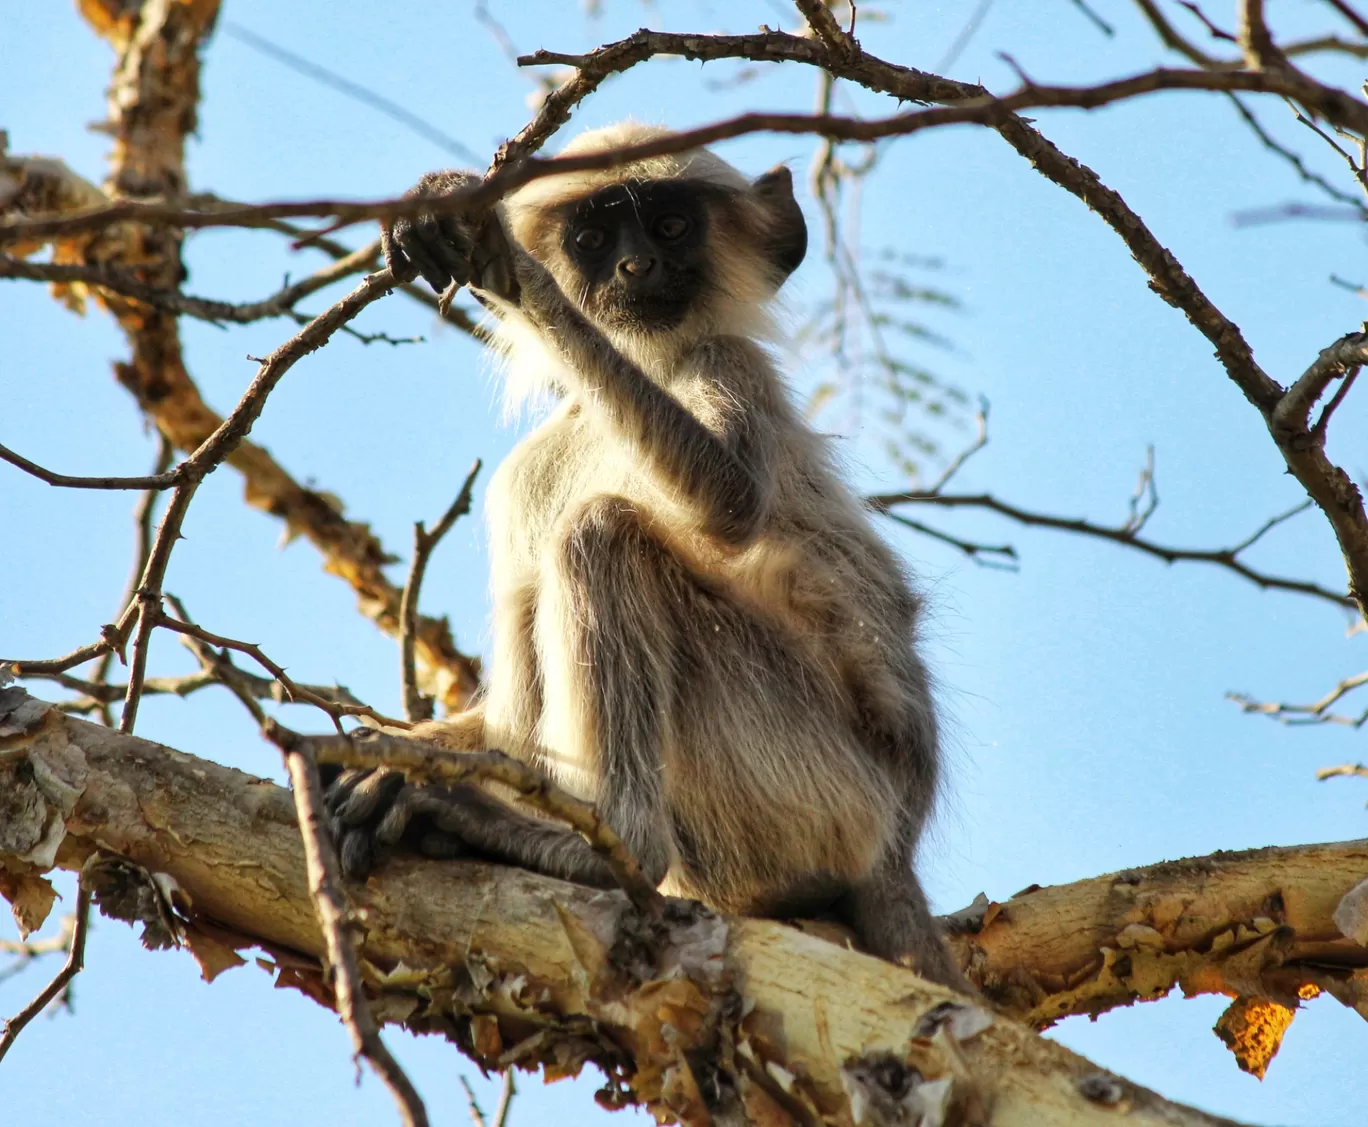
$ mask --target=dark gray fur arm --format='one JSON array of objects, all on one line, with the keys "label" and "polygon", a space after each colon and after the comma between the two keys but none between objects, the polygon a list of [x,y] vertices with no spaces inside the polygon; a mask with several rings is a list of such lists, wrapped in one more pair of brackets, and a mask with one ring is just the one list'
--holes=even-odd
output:
[{"label": "dark gray fur arm", "polygon": [[629,360],[568,300],[550,273],[526,252],[514,248],[514,269],[522,292],[521,310],[564,357],[570,370],[580,378],[579,390],[601,409],[610,426],[653,463],[655,470],[701,508],[705,531],[729,543],[742,544],[758,532],[766,518],[769,503],[771,428],[756,413],[754,404],[735,392],[761,381],[741,378],[732,369],[746,369],[760,360],[754,347],[737,339],[713,338],[698,346],[685,360],[703,386],[712,385],[730,404],[716,433]]}]

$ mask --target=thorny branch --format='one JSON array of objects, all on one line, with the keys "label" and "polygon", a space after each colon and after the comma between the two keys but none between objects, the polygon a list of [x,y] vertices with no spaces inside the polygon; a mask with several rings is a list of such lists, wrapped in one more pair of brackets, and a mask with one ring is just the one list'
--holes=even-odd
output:
[{"label": "thorny branch", "polygon": [[[340,732],[342,716],[365,717],[383,725],[406,727],[405,722],[383,715],[368,705],[341,701],[333,691],[317,692],[307,685],[298,684],[289,677],[283,668],[264,654],[256,644],[239,641],[210,632],[193,623],[178,600],[167,594],[167,600],[173,603],[179,618],[173,618],[164,614],[159,615],[154,624],[209,646],[235,651],[250,657],[268,671],[281,688],[289,702],[309,704],[325,712]],[[209,667],[216,671],[220,668],[221,655],[210,656],[195,646],[195,653],[205,655]]]},{"label": "thorny branch", "polygon": [[406,718],[410,723],[431,719],[434,699],[421,693],[416,673],[415,652],[418,600],[427,565],[432,552],[459,519],[470,511],[475,480],[482,467],[482,460],[476,459],[455,499],[430,533],[421,521],[415,523],[413,554],[408,578],[404,588],[400,606],[401,634],[401,681]]}]

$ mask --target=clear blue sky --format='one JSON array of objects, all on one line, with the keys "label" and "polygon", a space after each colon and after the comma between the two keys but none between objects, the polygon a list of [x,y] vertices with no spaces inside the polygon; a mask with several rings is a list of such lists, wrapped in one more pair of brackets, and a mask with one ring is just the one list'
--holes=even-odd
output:
[{"label": "clear blue sky", "polygon": [[[1362,735],[1338,728],[1293,731],[1237,713],[1225,691],[1308,700],[1363,666],[1365,645],[1335,609],[1294,595],[1266,594],[1214,568],[1164,565],[1105,544],[1018,529],[984,516],[915,513],[949,531],[1017,545],[1020,574],[980,570],[940,543],[889,528],[920,574],[934,604],[931,648],[953,737],[952,793],[921,864],[938,909],[1186,854],[1363,836],[1367,791],[1351,780],[1316,784],[1315,767],[1363,758]],[[1181,316],[1154,298],[1115,235],[987,131],[964,128],[896,143],[866,195],[866,241],[945,259],[936,281],[964,301],[961,312],[927,315],[957,347],[914,357],[993,403],[993,442],[963,472],[959,485],[1062,514],[1121,520],[1147,443],[1156,444],[1162,505],[1149,530],[1166,543],[1227,546],[1300,498],[1257,418]],[[346,1038],[333,1017],[249,966],[203,986],[188,954],[145,954],[124,925],[97,920],[73,1015],[36,1021],[11,1052],[0,1086],[6,1121],[84,1124],[393,1123],[388,1097],[371,1077],[354,1088]],[[1118,189],[1248,337],[1266,369],[1285,382],[1364,316],[1363,303],[1326,278],[1364,273],[1361,236],[1343,225],[1301,223],[1234,229],[1230,213],[1309,194],[1238,125],[1222,100],[1167,95],[1099,114],[1038,114],[1046,134]],[[497,423],[496,396],[476,348],[401,297],[367,309],[358,327],[429,339],[397,350],[341,338],[291,371],[253,432],[296,475],[338,495],[396,551],[407,551],[412,520],[440,514],[475,455],[495,463],[516,437]],[[192,187],[246,200],[391,194],[451,158],[429,142],[221,35],[208,49],[198,136],[188,158]],[[303,680],[339,680],[382,709],[398,711],[397,656],[304,542],[281,547],[278,523],[240,503],[240,479],[223,469],[199,491],[167,582],[207,627],[256,642]],[[1258,1124],[1362,1125],[1368,1027],[1328,998],[1301,1013],[1263,1084],[1239,1072],[1211,1031],[1221,999],[1170,1000],[1060,1025],[1058,1039],[1163,1094]],[[513,71],[464,3],[361,6],[231,0],[224,17],[369,85],[485,154],[525,122],[530,83]],[[80,322],[31,283],[0,288],[0,440],[65,473],[145,473],[156,447],[109,368],[126,350],[109,317],[94,311]],[[0,653],[48,657],[88,641],[113,612],[130,553],[129,496],[60,492],[0,466]],[[66,5],[28,4],[6,13],[0,101],[13,152],[58,154],[93,181],[103,176],[106,139],[85,127],[100,118],[112,56]],[[1140,70],[1163,55],[1125,5],[1103,5],[1119,34],[1106,40],[1065,0],[995,6],[952,74],[1009,88],[1004,49],[1040,80],[1082,82]],[[816,75],[786,68],[739,87],[713,88],[735,68],[660,61],[609,83],[575,118],[584,127],[630,115],[683,127],[749,108],[806,109]],[[782,2],[639,4],[610,0],[597,21],[569,3],[492,1],[520,49],[582,50],[640,26],[739,32],[794,19]],[[277,779],[279,761],[226,694],[144,701],[139,734]],[[257,299],[318,264],[270,235],[214,230],[189,241],[190,292],[235,300]],[[261,356],[293,331],[279,320],[227,331],[185,321],[188,364],[205,396],[221,411],[235,403]],[[443,546],[426,581],[425,611],[448,614],[468,647],[484,645],[485,581],[478,521],[464,522]],[[970,5],[921,3],[862,28],[869,48],[913,66],[932,67],[959,31]],[[1343,585],[1343,569],[1323,518],[1310,514],[1277,531],[1251,555],[1262,568]],[[440,1124],[466,1122],[457,1074],[478,1075],[445,1044],[388,1033]],[[546,1088],[528,1077],[514,1123],[601,1123],[587,1083]],[[802,138],[755,138],[726,145],[725,156],[754,173],[784,159],[804,170],[812,147]],[[1337,415],[1331,454],[1363,477],[1364,396]],[[853,477],[865,488],[900,486],[866,434],[842,443]],[[1345,170],[1275,102],[1262,111],[1316,166],[1348,188]],[[0,1012],[13,1013],[55,967],[48,964],[0,984]],[[816,257],[794,279],[794,307],[821,298],[827,280]],[[1288,29],[1326,30],[1326,6],[1279,5]],[[186,670],[190,659],[164,639],[153,652],[156,672]],[[1355,90],[1361,66],[1322,71]],[[890,112],[891,104],[860,96],[864,112]]]}]

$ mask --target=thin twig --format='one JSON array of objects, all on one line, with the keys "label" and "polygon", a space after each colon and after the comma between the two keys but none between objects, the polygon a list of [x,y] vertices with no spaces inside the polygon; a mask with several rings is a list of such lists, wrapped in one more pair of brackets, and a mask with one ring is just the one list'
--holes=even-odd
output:
[{"label": "thin twig", "polygon": [[152,633],[163,615],[162,608],[163,587],[172,552],[181,535],[180,530],[192,499],[203,476],[202,472],[191,476],[175,489],[160,522],[147,562],[130,605],[137,608],[137,624],[129,653],[129,676],[119,726],[120,732],[133,733],[136,721]]},{"label": "thin twig", "polygon": [[162,491],[178,484],[184,478],[180,467],[150,475],[121,477],[117,476],[87,476],[62,474],[45,468],[0,444],[0,459],[55,487],[101,490],[149,490]]},{"label": "thin twig", "polygon": [[977,435],[974,441],[955,456],[937,479],[928,489],[929,493],[939,493],[959,471],[967,461],[984,448],[989,442],[988,425],[990,406],[987,397],[979,396],[979,408],[976,414]]},{"label": "thin twig", "polygon": [[[515,1068],[511,1066],[504,1071],[500,1100],[495,1114],[493,1127],[506,1127],[513,1100],[517,1093],[515,1081]],[[852,2],[852,14],[855,7]]]},{"label": "thin twig", "polygon": [[177,484],[161,524],[136,594],[116,623],[105,626],[100,641],[80,648],[61,658],[35,661],[0,659],[0,665],[13,665],[15,674],[63,672],[112,650],[121,653],[136,618],[141,646],[135,642],[134,658],[143,664],[131,671],[121,729],[129,732],[135,720],[140,687],[145,671],[146,643],[154,621],[153,608],[159,613],[162,582],[185,512],[200,482],[233,452],[259,417],[272,390],[299,358],[323,346],[340,327],[394,286],[393,274],[386,270],[370,275],[356,288],[262,360],[258,372],[232,412],[198,448],[173,470]]},{"label": "thin twig", "polygon": [[112,291],[152,306],[217,324],[229,323],[244,324],[264,319],[289,315],[299,301],[342,279],[371,269],[378,263],[380,246],[377,240],[332,262],[301,281],[287,285],[269,297],[257,302],[234,304],[182,294],[178,290],[163,289],[144,283],[129,271],[94,265],[36,263],[0,254],[0,278],[32,280],[66,285],[80,283]]},{"label": "thin twig", "polygon": [[1345,0],[1326,0],[1326,2],[1352,24],[1361,35],[1368,36],[1368,19],[1360,14]]},{"label": "thin twig", "polygon": [[[1011,545],[989,545],[961,539],[897,513],[890,512],[883,514],[889,519],[902,526],[954,547],[970,558],[977,565],[1001,570],[1014,571],[1019,570],[1017,550]],[[999,555],[1003,560],[992,559]]]},{"label": "thin twig", "polygon": [[[81,715],[90,713],[125,697],[127,685],[79,678],[63,673],[25,673],[25,678],[47,680],[82,695],[75,699],[55,702],[54,707],[65,713]],[[144,677],[142,696],[173,695],[184,698],[204,689],[221,684],[221,679],[215,670],[216,663],[229,659],[206,646],[201,669],[193,673],[173,676]],[[346,687],[294,683],[300,699],[311,704],[310,696],[317,696],[337,706],[365,706]],[[287,690],[274,677],[265,677],[239,670],[256,699],[284,703],[291,703]],[[358,710],[350,714],[368,716],[373,710]],[[402,722],[387,718],[385,723],[402,727]],[[181,635],[187,643],[199,641],[187,635]],[[202,651],[191,645],[198,658]]]},{"label": "thin twig", "polygon": [[466,1094],[468,1102],[468,1108],[473,1127],[487,1127],[483,1112],[477,1101],[476,1094],[465,1076],[461,1073],[459,1080]]},{"label": "thin twig", "polygon": [[978,0],[977,5],[943,55],[933,67],[935,73],[943,73],[953,66],[967,47],[982,24],[994,0]]},{"label": "thin twig", "polygon": [[1368,684],[1368,671],[1342,680],[1329,692],[1318,701],[1307,704],[1295,704],[1275,702],[1261,702],[1245,694],[1227,693],[1227,698],[1239,705],[1241,711],[1269,716],[1289,726],[1311,725],[1329,723],[1358,728],[1368,722],[1368,708],[1358,718],[1330,712],[1331,708],[1347,695]]},{"label": "thin twig", "polygon": [[91,893],[81,878],[78,884],[77,901],[68,957],[63,967],[35,998],[17,1014],[5,1022],[0,1032],[0,1060],[2,1060],[22,1030],[57,997],[65,990],[70,982],[83,968],[86,938],[89,924]]},{"label": "thin twig", "polygon": [[257,645],[226,637],[206,630],[190,621],[181,603],[172,596],[167,595],[168,600],[172,601],[180,618],[172,618],[163,614],[154,624],[210,645],[242,653],[250,657],[267,670],[284,691],[289,702],[310,704],[328,714],[341,732],[340,718],[347,716],[364,716],[379,724],[404,728],[408,726],[405,722],[380,713],[368,705],[343,703],[296,682],[287,675],[284,668],[264,654]]},{"label": "thin twig", "polygon": [[1115,28],[1103,19],[1085,0],[1071,0],[1075,7],[1099,30],[1106,36],[1110,38],[1115,36]]},{"label": "thin twig", "polygon": [[1359,777],[1368,778],[1368,766],[1361,764],[1346,764],[1338,766],[1318,769],[1316,775],[1317,781],[1324,781],[1330,778],[1339,777]]},{"label": "thin twig", "polygon": [[1266,522],[1256,533],[1230,548],[1212,550],[1176,548],[1159,544],[1128,532],[1125,526],[1116,527],[1100,525],[1083,519],[1065,518],[1023,509],[988,494],[948,494],[916,491],[875,495],[866,498],[866,503],[873,511],[888,514],[894,506],[905,504],[925,504],[950,508],[974,508],[992,511],[1025,525],[1051,528],[1107,540],[1133,548],[1168,562],[1200,562],[1223,566],[1263,588],[1289,591],[1319,598],[1353,610],[1357,605],[1348,595],[1336,592],[1312,582],[1273,576],[1254,570],[1237,557],[1270,530],[1308,507],[1305,501]]},{"label": "thin twig", "polygon": [[1335,393],[1323,409],[1320,417],[1310,431],[1313,441],[1323,444],[1326,438],[1328,425],[1334,413],[1347,396],[1362,369],[1356,366],[1347,371]]},{"label": "thin twig", "polygon": [[429,534],[421,521],[415,523],[413,555],[409,575],[402,594],[400,608],[401,630],[401,677],[406,720],[414,723],[432,718],[434,699],[423,694],[418,685],[416,663],[417,608],[421,586],[431,553],[459,518],[470,511],[474,482],[482,467],[482,460],[476,459],[455,499]]},{"label": "thin twig", "polygon": [[[118,604],[121,609],[131,605],[153,549],[156,506],[160,491],[151,488],[142,494],[134,509],[135,542],[133,563]],[[161,474],[168,471],[174,460],[174,446],[166,436],[159,434],[159,447],[154,467],[154,474]],[[115,657],[113,651],[107,651],[98,660],[90,680],[97,685],[106,685]],[[97,706],[101,721],[107,727],[114,727],[112,711],[109,706],[118,696],[101,699]]]},{"label": "thin twig", "polygon": [[1354,195],[1336,187],[1323,177],[1307,168],[1300,155],[1280,144],[1265,130],[1262,124],[1237,96],[1231,93],[1228,97],[1245,123],[1263,145],[1287,162],[1305,182],[1312,184],[1329,197],[1353,207],[1361,214],[1368,217],[1368,208]]},{"label": "thin twig", "polygon": [[1189,0],[1178,0],[1179,5],[1185,9],[1197,19],[1206,29],[1211,37],[1216,40],[1238,44],[1238,37],[1226,31],[1214,23],[1202,10],[1199,5]]}]

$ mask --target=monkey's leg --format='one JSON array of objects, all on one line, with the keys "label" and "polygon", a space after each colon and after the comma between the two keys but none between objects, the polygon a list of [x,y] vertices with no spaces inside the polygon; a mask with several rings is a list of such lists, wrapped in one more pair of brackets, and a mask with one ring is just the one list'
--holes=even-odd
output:
[{"label": "monkey's leg", "polygon": [[964,993],[975,993],[965,979],[929,908],[924,891],[903,849],[895,848],[889,851],[874,874],[866,881],[852,888],[846,895],[843,914],[863,945],[869,952],[892,962],[903,964],[924,977]]},{"label": "monkey's leg", "polygon": [[672,608],[688,601],[681,567],[645,529],[636,506],[623,498],[606,496],[591,500],[569,516],[546,560],[536,634],[545,694],[541,736],[548,769],[574,791],[593,799],[654,884],[664,878],[674,853],[664,801],[662,756],[666,725],[675,706],[672,664],[677,650]]}]

